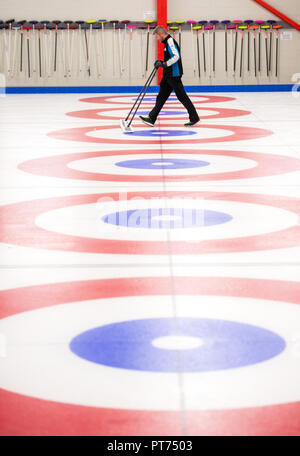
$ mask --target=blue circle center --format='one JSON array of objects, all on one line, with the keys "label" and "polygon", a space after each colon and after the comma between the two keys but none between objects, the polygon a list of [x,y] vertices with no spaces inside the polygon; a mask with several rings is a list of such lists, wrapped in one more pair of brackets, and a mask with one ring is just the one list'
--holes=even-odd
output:
[{"label": "blue circle center", "polygon": [[[157,98],[156,96],[155,96],[146,96],[144,99],[145,102],[150,102],[148,101],[155,102]],[[168,102],[172,102],[177,101],[179,100],[175,97],[169,97],[167,101]],[[136,98],[132,98],[133,101],[136,101]],[[148,115],[148,112],[147,113]]]},{"label": "blue circle center", "polygon": [[149,208],[147,209],[142,209],[128,210],[111,213],[106,215],[101,218],[103,222],[117,226],[133,228],[154,229],[178,229],[204,227],[222,224],[232,220],[232,216],[226,213],[209,210],[205,210],[189,208]]},{"label": "blue circle center", "polygon": [[[164,116],[168,116],[174,115],[172,116],[183,115],[186,113],[183,111],[162,110],[161,112],[160,110],[159,116],[163,115]],[[148,115],[149,113],[149,111],[138,111],[137,115]]]},{"label": "blue circle center", "polygon": [[129,135],[140,136],[145,137],[143,136],[160,137],[164,137],[183,136],[187,136],[194,135],[198,132],[186,130],[170,130],[164,129],[160,130],[154,129],[148,129],[146,130],[142,130],[134,132],[127,132],[123,134]]},{"label": "blue circle center", "polygon": [[[115,323],[91,329],[78,335],[71,341],[70,346],[71,351],[81,358],[91,362],[111,367],[141,371],[164,372],[204,372],[244,367],[265,361],[278,355],[285,349],[285,341],[277,334],[263,328],[247,324],[224,320],[193,318],[181,318],[177,319],[165,318],[153,318]],[[199,338],[201,345],[195,348],[183,349],[163,349],[151,344],[155,339],[169,336]]]},{"label": "blue circle center", "polygon": [[151,159],[146,159],[128,160],[115,163],[116,166],[127,168],[136,169],[148,169],[152,170],[157,169],[155,170],[166,169],[187,169],[191,168],[204,167],[210,165],[210,163],[205,161],[188,159],[167,158],[163,158],[159,159],[149,158]]}]

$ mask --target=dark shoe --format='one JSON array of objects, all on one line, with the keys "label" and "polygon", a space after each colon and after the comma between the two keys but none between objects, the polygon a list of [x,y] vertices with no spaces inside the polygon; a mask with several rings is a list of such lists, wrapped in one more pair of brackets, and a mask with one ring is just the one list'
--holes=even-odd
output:
[{"label": "dark shoe", "polygon": [[155,122],[148,116],[144,117],[145,116],[139,116],[140,119],[147,125],[153,127]]},{"label": "dark shoe", "polygon": [[190,127],[196,124],[200,121],[200,118],[198,118],[198,120],[193,121],[189,121],[189,122],[184,124],[185,127]]}]

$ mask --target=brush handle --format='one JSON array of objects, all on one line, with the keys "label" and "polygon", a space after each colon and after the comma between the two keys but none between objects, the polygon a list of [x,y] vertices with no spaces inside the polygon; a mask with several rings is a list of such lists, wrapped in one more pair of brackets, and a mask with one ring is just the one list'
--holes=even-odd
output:
[{"label": "brush handle", "polygon": [[234,73],[236,70],[236,65],[237,53],[237,49],[238,33],[238,28],[236,25],[236,31],[235,42],[234,57]]},{"label": "brush handle", "polygon": [[204,71],[206,74],[206,51],[205,38],[205,34],[204,31],[202,35],[203,41],[203,59]]}]

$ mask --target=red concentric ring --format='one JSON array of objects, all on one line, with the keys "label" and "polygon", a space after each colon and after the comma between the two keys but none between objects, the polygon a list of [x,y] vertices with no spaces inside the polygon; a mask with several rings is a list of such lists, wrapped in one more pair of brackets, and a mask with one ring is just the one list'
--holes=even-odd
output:
[{"label": "red concentric ring", "polygon": [[[27,436],[32,435],[80,436],[97,435],[107,436],[122,435],[182,435],[183,412],[185,422],[190,435],[300,435],[300,402],[276,405],[228,410],[186,411],[150,411],[124,410],[79,406],[28,397],[1,389],[0,393],[1,409],[1,435]],[[299,305],[300,283],[294,282],[224,277],[177,277],[172,285],[169,277],[124,278],[82,281],[35,286],[1,291],[0,299],[3,304],[1,308],[1,319],[20,313],[57,305],[96,299],[100,299],[134,296],[148,296],[177,294],[196,295],[228,296],[286,302]]]},{"label": "red concentric ring", "polygon": [[166,156],[180,153],[200,156],[205,154],[216,156],[234,157],[256,161],[258,165],[253,168],[228,172],[207,174],[187,175],[177,175],[143,176],[127,174],[116,174],[89,172],[69,168],[68,164],[74,161],[103,157],[134,156],[142,154],[147,155],[157,155],[161,158],[161,151],[156,149],[151,150],[145,149],[139,149],[137,150],[128,150],[108,151],[88,152],[45,157],[26,161],[18,165],[18,168],[29,173],[43,176],[82,180],[120,182],[174,182],[186,180],[189,181],[211,181],[218,180],[256,178],[266,176],[277,175],[295,171],[300,169],[300,159],[280,155],[246,152],[227,150],[209,150],[181,149],[164,150],[163,154]]},{"label": "red concentric ring", "polygon": [[[211,143],[220,142],[243,141],[253,139],[263,138],[272,135],[272,131],[259,128],[241,126],[225,125],[195,125],[193,129],[207,129],[224,130],[232,132],[232,134],[228,136],[209,138],[194,139],[174,140],[165,140],[164,137],[159,137],[155,140],[126,140],[124,135],[124,139],[104,138],[100,138],[88,136],[88,133],[99,130],[120,129],[120,126],[110,125],[97,126],[73,128],[59,130],[48,133],[48,136],[56,139],[63,140],[83,142],[93,143],[116,144],[129,144],[134,145],[143,144],[147,145],[172,144],[190,144]],[[175,124],[164,124],[164,127],[179,127]],[[142,125],[138,125],[134,128],[146,128]]]},{"label": "red concentric ring", "polygon": [[[101,120],[119,120],[121,116],[109,116],[102,113],[106,112],[119,111],[123,108],[98,108],[94,109],[75,111],[66,113],[66,115],[73,117],[80,118],[94,119]],[[202,116],[204,115],[199,114],[202,120],[207,119],[216,119],[236,117],[249,115],[252,113],[249,111],[238,109],[218,108],[198,107],[197,110],[199,111],[203,110],[204,111],[215,111],[217,114]],[[165,120],[161,115],[159,118],[160,121],[181,120],[186,119],[187,116],[184,110],[182,112],[182,116],[169,117]],[[171,108],[164,108],[164,112],[167,110]]]},{"label": "red concentric ring", "polygon": [[[110,101],[115,99],[133,97],[137,97],[138,94],[127,94],[129,95],[111,96],[108,95],[102,96],[93,97],[78,99],[82,102],[103,104],[107,103],[114,104],[120,104],[133,105],[133,100],[132,103],[129,100],[128,102]],[[200,100],[194,101],[193,104],[208,103],[219,103],[223,102],[236,101],[236,98],[224,96],[207,95],[203,95],[195,94],[190,93],[189,95],[193,98],[200,98]],[[167,105],[173,105],[180,102],[177,101],[173,102],[168,100]],[[147,103],[153,104],[153,101],[146,102],[148,101],[145,97],[143,104],[149,104]],[[157,93],[153,93],[153,97],[157,97]],[[202,101],[201,98],[206,98]]]},{"label": "red concentric ring", "polygon": [[[46,212],[71,206],[101,203],[101,200],[123,201],[123,195],[116,193],[78,195],[29,201],[0,206],[0,219],[5,220],[5,224],[1,226],[0,241],[6,243],[42,249],[104,254],[153,255],[169,255],[170,247],[168,243],[163,241],[135,241],[112,239],[101,239],[76,236],[53,232],[39,227],[35,223],[36,217]],[[273,232],[259,235],[221,239],[192,241],[177,241],[171,242],[173,255],[226,253],[289,248],[300,245],[300,224],[288,228]],[[290,197],[253,194],[206,192],[164,192],[158,191],[156,192],[130,192],[126,195],[128,201],[138,197],[146,200],[153,198],[190,198],[208,200],[238,202],[270,206],[292,212],[300,216],[300,199]]]}]

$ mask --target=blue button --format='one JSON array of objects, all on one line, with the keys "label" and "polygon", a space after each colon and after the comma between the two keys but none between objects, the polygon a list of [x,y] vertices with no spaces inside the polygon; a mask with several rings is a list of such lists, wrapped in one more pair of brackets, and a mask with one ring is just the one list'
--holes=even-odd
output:
[{"label": "blue button", "polygon": [[205,227],[222,224],[231,221],[233,217],[226,213],[209,210],[205,210],[189,208],[150,208],[146,209],[141,209],[129,210],[111,213],[106,215],[101,218],[103,222],[117,226],[121,226],[131,228],[156,229],[179,229]]},{"label": "blue button", "polygon": [[[162,110],[161,112],[160,110],[159,116],[163,115],[164,116],[171,116],[184,115],[185,113],[185,111],[176,111]],[[139,111],[137,114],[142,116],[150,114],[149,113],[149,111]]]},{"label": "blue button", "polygon": [[167,158],[163,158],[159,159],[149,158],[151,159],[141,159],[122,161],[114,164],[117,166],[126,168],[139,169],[149,169],[153,170],[166,169],[187,169],[191,168],[204,167],[210,165],[210,163],[205,161],[188,159]]},{"label": "blue button", "polygon": [[[144,100],[146,102],[150,102],[148,101],[155,102],[156,100],[156,96],[151,96],[153,97],[145,97]],[[166,101],[171,102],[178,101],[178,99],[174,97],[171,97]],[[136,98],[132,98],[133,101],[136,101]]]},{"label": "blue button", "polygon": [[[91,329],[78,335],[71,341],[70,346],[71,351],[81,358],[91,362],[115,368],[143,371],[162,372],[204,372],[238,368],[252,365],[266,361],[280,354],[286,347],[285,341],[277,334],[264,328],[234,321],[198,318],[153,318],[115,323]],[[191,348],[178,348],[174,347],[164,348],[158,347],[155,341],[162,338],[175,338],[179,340],[189,338],[199,340],[198,346],[194,344]],[[199,297],[199,304],[203,305],[204,297]]]},{"label": "blue button", "polygon": [[198,133],[193,131],[187,130],[164,130],[148,129],[146,130],[142,130],[134,132],[128,132],[124,134],[128,135],[141,136],[162,137],[184,136],[196,135],[194,134]]},{"label": "blue button", "polygon": [[145,130],[142,130],[134,132],[129,132],[123,133],[127,135],[142,136],[160,137],[187,136],[194,135],[198,132],[187,130],[164,130],[149,129]]}]

